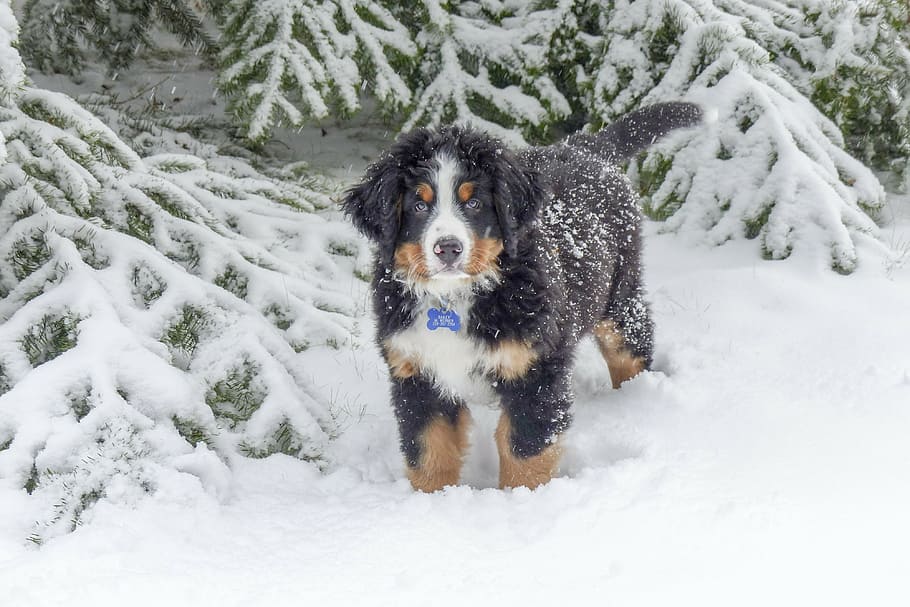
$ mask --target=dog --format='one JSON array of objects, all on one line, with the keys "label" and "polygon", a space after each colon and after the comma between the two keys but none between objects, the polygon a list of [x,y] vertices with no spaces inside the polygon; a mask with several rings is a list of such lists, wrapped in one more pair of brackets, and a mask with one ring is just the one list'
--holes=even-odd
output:
[{"label": "dog", "polygon": [[372,284],[377,343],[388,366],[392,400],[409,480],[416,490],[431,492],[457,483],[468,444],[469,403],[499,401],[501,415],[494,435],[500,462],[499,487],[536,487],[549,481],[556,472],[560,455],[560,437],[571,422],[573,357],[580,338],[592,333],[606,361],[614,387],[651,366],[654,330],[642,282],[640,215],[636,196],[619,165],[674,129],[696,126],[703,115],[698,105],[677,102],[649,106],[626,115],[597,134],[576,133],[553,145],[510,152],[500,141],[470,127],[419,128],[403,135],[367,169],[361,181],[345,192],[341,207],[357,228],[376,244]]}]

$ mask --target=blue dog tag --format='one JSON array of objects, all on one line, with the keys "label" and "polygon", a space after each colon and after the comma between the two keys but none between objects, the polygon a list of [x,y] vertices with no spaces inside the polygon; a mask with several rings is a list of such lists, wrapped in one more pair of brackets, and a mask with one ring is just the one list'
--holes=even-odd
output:
[{"label": "blue dog tag", "polygon": [[461,320],[457,313],[453,310],[443,310],[435,308],[429,308],[428,315],[427,328],[432,331],[441,328],[447,328],[456,333],[461,328]]}]

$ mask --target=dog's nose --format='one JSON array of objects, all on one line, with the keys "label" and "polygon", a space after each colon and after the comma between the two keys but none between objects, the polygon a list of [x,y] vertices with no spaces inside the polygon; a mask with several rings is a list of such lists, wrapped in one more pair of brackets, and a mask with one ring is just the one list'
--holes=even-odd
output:
[{"label": "dog's nose", "polygon": [[447,237],[439,240],[435,243],[433,250],[436,256],[445,264],[450,265],[459,258],[463,251],[463,244],[456,238]]}]

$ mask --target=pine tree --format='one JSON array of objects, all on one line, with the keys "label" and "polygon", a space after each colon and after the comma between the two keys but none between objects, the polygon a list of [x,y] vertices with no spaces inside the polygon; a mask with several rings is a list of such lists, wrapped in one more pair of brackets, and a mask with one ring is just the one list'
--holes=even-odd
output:
[{"label": "pine tree", "polygon": [[785,70],[789,80],[841,129],[848,151],[879,170],[891,170],[903,175],[905,184],[910,185],[910,60],[910,16],[907,3],[884,0],[858,2],[854,0],[787,0],[787,11],[780,14],[771,25],[783,34],[765,38],[775,62]]},{"label": "pine tree", "polygon": [[[710,3],[697,0],[623,0],[601,10],[601,26],[606,35],[603,51],[595,60],[599,68],[591,81],[590,98],[596,124],[608,121],[642,104],[686,97],[715,110],[716,122],[657,147],[633,168],[651,216],[665,220],[668,229],[693,229],[706,232],[710,241],[719,243],[740,236],[760,239],[763,255],[776,259],[787,257],[795,247],[812,248],[815,242],[828,248],[828,263],[839,272],[852,272],[857,262],[854,240],[878,231],[872,218],[884,202],[884,193],[874,174],[844,150],[842,132],[789,83],[760,41],[781,32],[750,4],[733,0]],[[777,42],[783,47],[793,37],[788,35]]]},{"label": "pine tree", "polygon": [[282,1],[235,0],[226,6],[222,38],[221,69],[218,85],[222,92],[230,96],[232,110],[250,140],[260,142],[268,138],[276,125],[299,126],[308,120],[325,118],[332,111],[345,116],[359,109],[361,91],[372,93],[389,113],[411,102],[411,91],[398,72],[416,51],[409,32],[389,11],[373,0],[302,0]]},{"label": "pine tree", "polygon": [[563,13],[558,9],[532,9],[533,3],[499,2],[447,2],[443,0],[423,0],[424,15],[421,29],[416,38],[420,53],[420,65],[417,74],[416,95],[417,103],[403,126],[404,131],[422,124],[436,125],[456,121],[471,123],[507,141],[520,143],[524,141],[518,131],[533,139],[543,139],[552,123],[570,113],[570,106],[547,73],[547,48]]},{"label": "pine tree", "polygon": [[129,66],[140,51],[156,47],[153,35],[156,26],[160,26],[179,37],[183,44],[193,48],[198,52],[208,54],[214,51],[214,42],[206,32],[200,16],[190,3],[180,0],[111,0],[103,3],[93,0],[26,0],[22,10],[21,51],[31,66],[45,72],[55,72],[73,75],[82,71],[88,60],[104,62],[115,73]]},{"label": "pine tree", "polygon": [[339,347],[351,338],[355,303],[338,285],[340,277],[366,265],[366,248],[347,226],[314,212],[331,204],[327,195],[294,183],[268,178],[238,159],[165,153],[142,159],[112,131],[68,97],[28,85],[14,47],[15,23],[6,0],[0,0],[0,74],[4,88],[0,108],[0,377],[0,476],[21,484],[42,512],[32,538],[36,543],[77,526],[97,499],[135,500],[186,473],[198,476],[206,487],[221,493],[230,477],[227,465],[238,456],[260,457],[279,452],[323,464],[327,442],[339,430],[327,397],[311,384],[298,353],[314,347]]},{"label": "pine tree", "polygon": [[590,82],[589,72],[594,66],[594,58],[603,41],[603,35],[599,28],[599,12],[596,6],[591,6],[588,0],[558,0],[554,8],[553,24],[547,57],[547,70],[559,91],[563,93],[571,108],[570,113],[559,126],[566,132],[573,132],[581,129],[590,120],[590,97],[588,93]]},{"label": "pine tree", "polygon": [[[8,0],[0,0],[0,103],[11,103],[25,83],[25,68],[15,47],[18,42],[18,25]],[[0,131],[0,163],[4,162],[6,155],[6,148]]]}]

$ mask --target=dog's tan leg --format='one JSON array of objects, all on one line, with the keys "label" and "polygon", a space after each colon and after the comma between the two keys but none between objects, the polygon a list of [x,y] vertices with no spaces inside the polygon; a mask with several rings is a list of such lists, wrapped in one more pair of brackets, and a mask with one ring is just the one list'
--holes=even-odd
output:
[{"label": "dog's tan leg", "polygon": [[511,423],[507,413],[503,412],[499,420],[495,433],[495,437],[500,459],[500,488],[524,486],[533,489],[548,482],[554,475],[558,467],[561,452],[558,444],[551,445],[542,450],[538,455],[526,458],[516,455],[513,450],[511,436],[512,432]]},{"label": "dog's tan leg", "polygon": [[454,425],[445,415],[438,415],[429,422],[420,436],[421,453],[418,467],[407,467],[407,475],[414,489],[431,493],[448,485],[456,485],[459,480],[464,455],[468,446],[468,430],[470,423],[470,414],[466,408],[462,408]]},{"label": "dog's tan leg", "polygon": [[625,346],[625,340],[612,320],[602,320],[594,326],[593,332],[602,354],[607,363],[611,377],[614,389],[619,388],[621,383],[633,377],[645,369],[646,363],[644,359],[633,355]]}]

